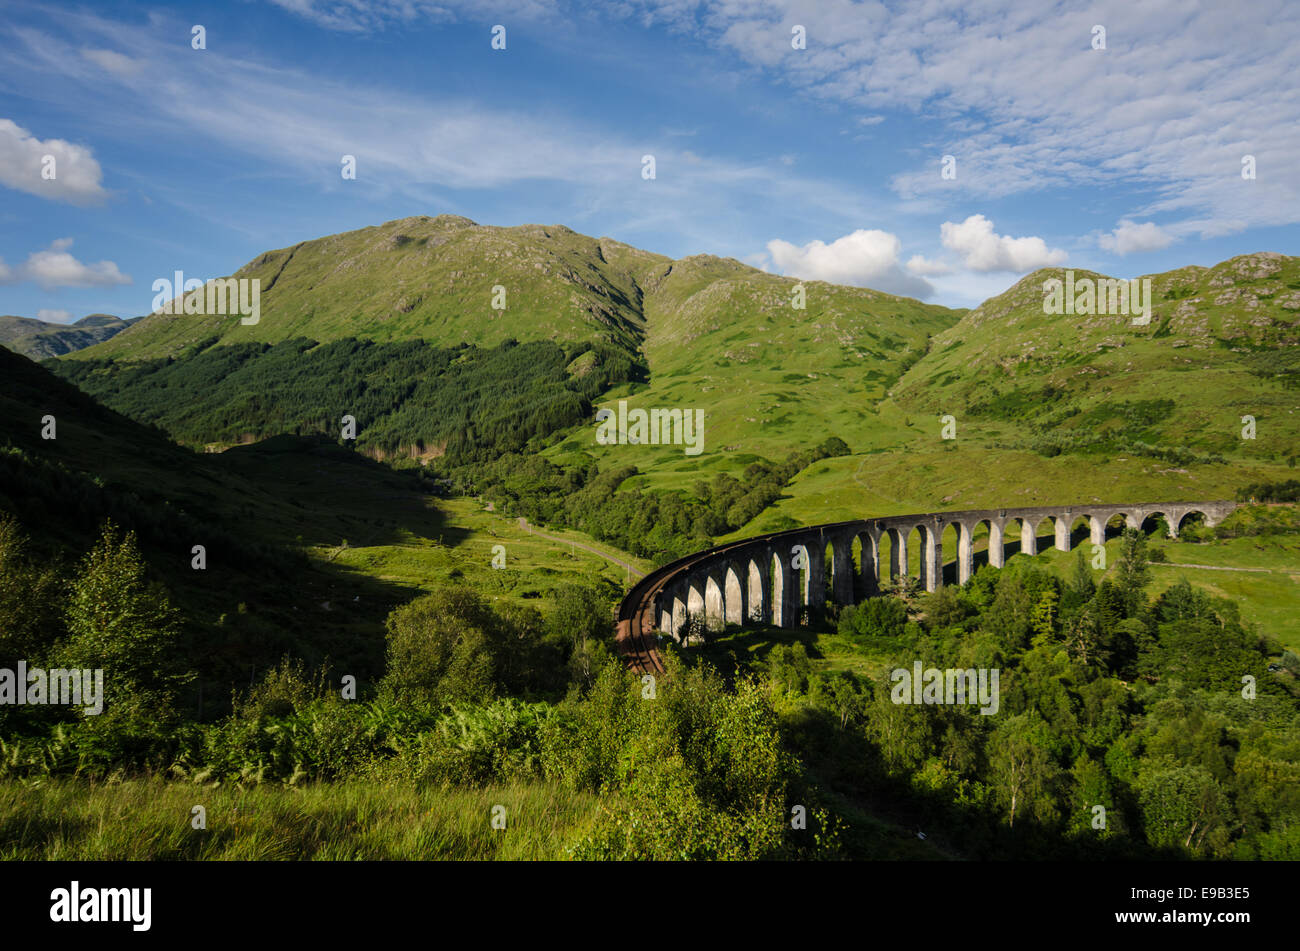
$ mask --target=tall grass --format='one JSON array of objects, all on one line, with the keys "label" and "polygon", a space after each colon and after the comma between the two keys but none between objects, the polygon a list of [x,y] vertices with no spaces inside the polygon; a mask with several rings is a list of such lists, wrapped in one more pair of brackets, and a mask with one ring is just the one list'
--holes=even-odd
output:
[{"label": "tall grass", "polygon": [[[341,782],[294,787],[207,787],[149,779],[100,784],[61,779],[0,782],[0,860],[553,860],[569,858],[567,847],[585,833],[596,813],[596,795],[544,783],[516,784],[478,789],[419,788],[403,783]],[[192,828],[193,807],[202,805],[206,812],[206,830]],[[493,829],[493,806],[505,807],[505,829]]]}]

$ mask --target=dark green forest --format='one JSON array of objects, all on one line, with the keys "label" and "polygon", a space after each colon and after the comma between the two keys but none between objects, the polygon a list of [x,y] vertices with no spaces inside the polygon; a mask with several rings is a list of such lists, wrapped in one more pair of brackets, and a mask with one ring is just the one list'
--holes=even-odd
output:
[{"label": "dark green forest", "polygon": [[[638,470],[631,466],[602,472],[596,464],[560,466],[536,454],[560,435],[594,419],[594,400],[613,385],[643,380],[646,368],[622,351],[605,345],[506,342],[495,348],[439,348],[420,341],[384,344],[351,338],[326,344],[297,339],[278,344],[197,345],[181,358],[138,362],[100,361],[47,361],[44,365],[111,408],[190,446],[266,439],[284,433],[327,437],[363,452],[381,453],[395,464],[426,454],[428,484],[435,491],[481,495],[506,514],[527,516],[533,522],[575,528],[641,557],[664,563],[709,545],[713,538],[741,527],[778,499],[791,478],[813,462],[850,451],[837,436],[775,464],[755,456],[740,479],[724,474],[696,483],[691,494],[618,490]],[[356,418],[356,441],[340,439],[343,415]]]}]

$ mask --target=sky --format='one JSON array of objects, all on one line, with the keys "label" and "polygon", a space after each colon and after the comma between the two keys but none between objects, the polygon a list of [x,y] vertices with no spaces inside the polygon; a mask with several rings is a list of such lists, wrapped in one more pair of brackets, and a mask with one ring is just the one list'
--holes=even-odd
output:
[{"label": "sky", "polygon": [[[558,224],[674,257],[703,253],[732,257],[775,273],[873,288],[955,307],[973,307],[1041,266],[1078,267],[1127,278],[1259,251],[1300,252],[1300,3],[1131,0],[1090,4],[985,0],[901,3],[643,0],[599,4],[544,0],[277,0],[270,2],[45,4],[6,0],[0,15],[0,313],[68,322],[97,311],[127,317],[150,312],[156,279],[224,277],[267,250],[412,215],[457,214],[489,225]],[[355,158],[355,178],[344,178],[344,155]]]}]

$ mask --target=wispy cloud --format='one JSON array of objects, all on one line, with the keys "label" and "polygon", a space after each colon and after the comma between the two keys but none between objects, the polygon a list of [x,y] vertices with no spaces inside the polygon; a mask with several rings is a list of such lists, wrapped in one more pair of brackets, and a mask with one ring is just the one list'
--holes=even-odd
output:
[{"label": "wispy cloud", "polygon": [[[959,191],[969,197],[993,198],[1051,188],[1124,184],[1148,190],[1150,199],[1135,215],[1182,215],[1184,226],[1209,237],[1249,227],[1300,223],[1300,182],[1294,158],[1300,151],[1300,101],[1277,81],[1300,73],[1300,6],[1281,0],[1264,0],[1244,15],[1229,4],[1194,5],[1177,0],[1105,0],[1081,9],[1070,3],[1026,3],[998,0],[977,4],[932,1],[898,6],[831,0],[811,5],[762,0],[716,4],[649,0],[630,4],[636,17],[700,36],[811,96],[863,109],[909,111],[922,120],[942,120],[944,132],[914,170],[895,174],[891,187],[904,198]],[[938,158],[945,153],[957,156],[960,170],[956,182],[940,179]],[[1258,179],[1242,181],[1239,164],[1246,153],[1257,157]],[[790,28],[795,24],[806,26],[807,50],[790,49]],[[1092,26],[1107,28],[1107,49],[1092,49]]]},{"label": "wispy cloud", "polygon": [[[215,48],[199,51],[167,40],[174,30],[125,24],[89,14],[70,14],[59,34],[20,26],[0,51],[0,67],[36,71],[58,77],[47,95],[118,116],[133,137],[200,143],[255,159],[263,177],[293,179],[330,192],[344,187],[403,193],[422,206],[433,188],[471,192],[556,184],[569,191],[576,218],[600,217],[604,234],[672,231],[710,251],[747,251],[714,223],[733,217],[735,208],[770,203],[847,222],[880,214],[880,203],[860,189],[847,189],[830,180],[797,176],[779,156],[751,162],[681,147],[676,133],[648,141],[596,119],[538,107],[515,110],[465,98],[438,98],[340,79],[327,73],[232,55]],[[356,181],[344,183],[338,173],[343,155],[356,157]],[[642,178],[642,155],[656,157],[657,175],[650,182]]]},{"label": "wispy cloud", "polygon": [[424,21],[443,22],[464,18],[482,19],[502,17],[507,14],[513,19],[533,19],[557,12],[557,4],[543,0],[323,0],[270,0],[275,5],[326,29],[347,32],[370,32]]}]

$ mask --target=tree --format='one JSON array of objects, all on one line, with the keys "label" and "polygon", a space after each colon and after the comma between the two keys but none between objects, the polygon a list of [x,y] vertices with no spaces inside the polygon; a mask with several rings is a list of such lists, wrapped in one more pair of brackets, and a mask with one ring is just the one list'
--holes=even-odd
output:
[{"label": "tree", "polygon": [[0,666],[12,668],[18,660],[35,661],[43,657],[61,632],[58,603],[61,599],[59,578],[53,570],[40,568],[28,555],[26,538],[16,520],[0,512]]},{"label": "tree", "polygon": [[1160,621],[1165,622],[1188,619],[1208,618],[1214,616],[1208,595],[1199,589],[1192,587],[1185,577],[1181,577],[1178,582],[1162,593],[1156,602],[1155,611]]},{"label": "tree", "polygon": [[122,535],[112,522],[105,522],[97,543],[79,566],[69,599],[66,620],[69,637],[58,652],[60,661],[70,667],[104,670],[104,709],[135,713],[157,712],[170,708],[170,692],[188,677],[179,672],[176,653],[180,630],[180,615],[171,606],[169,596],[160,583],[150,581],[133,531]]},{"label": "tree", "polygon": [[1228,843],[1230,808],[1222,789],[1209,771],[1199,766],[1175,766],[1170,768],[1154,770],[1141,776],[1137,784],[1144,828],[1148,842],[1155,847],[1178,848],[1197,854],[1220,855]]},{"label": "tree", "polygon": [[555,595],[556,606],[549,620],[549,628],[555,637],[564,639],[571,644],[570,665],[574,677],[585,686],[591,686],[598,671],[603,667],[613,632],[613,614],[610,599],[602,588],[592,584],[566,584],[557,588]]},{"label": "tree", "polygon": [[1086,667],[1093,666],[1105,668],[1110,655],[1107,645],[1108,638],[1104,630],[1102,617],[1093,603],[1088,603],[1066,624],[1065,637],[1065,644],[1068,655],[1073,660]]},{"label": "tree", "polygon": [[825,695],[832,709],[838,717],[840,728],[844,729],[853,721],[862,717],[867,709],[868,696],[851,674],[842,673],[827,680],[824,686]]},{"label": "tree", "polygon": [[1092,598],[1096,590],[1096,584],[1082,547],[1076,551],[1076,563],[1069,587],[1074,593],[1080,603],[1086,603]]},{"label": "tree", "polygon": [[970,612],[960,590],[953,586],[946,585],[937,588],[920,599],[921,608],[925,616],[925,626],[930,630],[942,630],[946,628],[959,626],[966,618]]},{"label": "tree", "polygon": [[1034,634],[1033,642],[1034,646],[1046,646],[1055,640],[1058,599],[1058,592],[1054,586],[1049,586],[1043,591],[1034,607],[1032,617],[1032,627]]},{"label": "tree", "polygon": [[1053,797],[1053,789],[1060,771],[1038,739],[1043,724],[1040,718],[1031,713],[1008,718],[994,731],[988,746],[992,782],[1006,810],[1008,826],[1013,828],[1017,815],[1027,816],[1043,823],[1057,819],[1058,813]]},{"label": "tree", "polygon": [[1150,581],[1150,573],[1146,537],[1139,529],[1127,528],[1121,537],[1120,556],[1116,566],[1117,576],[1116,582],[1124,601],[1126,617],[1136,616],[1142,604],[1144,589]]},{"label": "tree", "polygon": [[[1109,837],[1124,832],[1123,814],[1119,808],[1111,780],[1104,767],[1082,753],[1075,761],[1071,771],[1073,791],[1069,824],[1070,831],[1085,836]],[[1100,815],[1093,810],[1100,805],[1104,810],[1104,826],[1099,829],[1094,824]]]},{"label": "tree", "polygon": [[485,601],[472,590],[459,587],[443,587],[394,610],[388,617],[388,650],[387,671],[380,690],[395,702],[433,704],[490,699],[495,690],[495,643],[499,621]]},{"label": "tree", "polygon": [[1023,579],[1019,575],[1013,574],[999,582],[996,595],[991,606],[981,617],[983,629],[995,635],[1006,650],[1020,650],[1027,646],[1032,630],[1032,612],[1037,599],[1026,587]]}]

